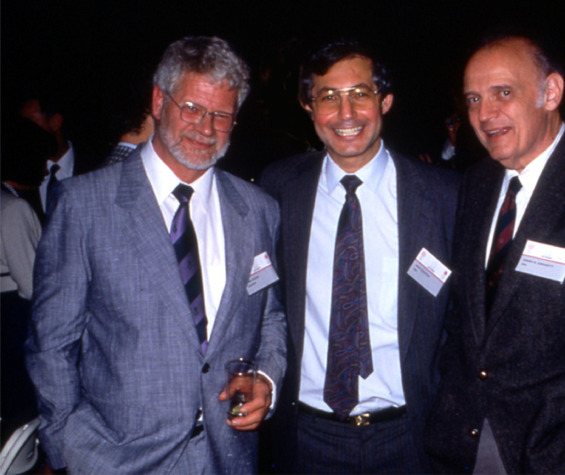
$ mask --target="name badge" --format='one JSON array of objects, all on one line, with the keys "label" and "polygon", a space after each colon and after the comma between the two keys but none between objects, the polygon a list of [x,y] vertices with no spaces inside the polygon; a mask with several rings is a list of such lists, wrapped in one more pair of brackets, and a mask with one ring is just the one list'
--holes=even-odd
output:
[{"label": "name badge", "polygon": [[526,243],[525,248],[516,269],[516,271],[552,280],[563,283],[565,278],[565,248],[541,243],[529,240]]},{"label": "name badge", "polygon": [[432,254],[424,248],[422,249],[408,270],[408,274],[426,290],[435,297],[439,292],[451,274],[452,271],[448,268]]},{"label": "name badge", "polygon": [[247,291],[250,296],[261,290],[278,281],[279,278],[266,251],[254,257],[254,258],[247,286]]}]

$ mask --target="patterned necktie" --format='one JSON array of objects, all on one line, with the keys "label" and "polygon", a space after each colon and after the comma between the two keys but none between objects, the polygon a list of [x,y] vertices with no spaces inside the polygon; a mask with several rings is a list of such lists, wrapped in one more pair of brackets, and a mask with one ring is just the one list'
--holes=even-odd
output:
[{"label": "patterned necktie", "polygon": [[496,290],[513,237],[516,215],[516,196],[522,186],[517,175],[510,180],[506,195],[500,210],[495,230],[488,264],[486,274],[487,289],[486,290],[486,309],[490,310]]},{"label": "patterned necktie", "polygon": [[362,182],[356,175],[346,175],[341,181],[346,190],[345,202],[340,215],[337,232],[334,257],[332,301],[326,378],[324,388],[324,400],[342,420],[347,418],[351,411],[358,403],[358,377],[367,378],[373,371],[371,348],[369,335],[364,257],[362,217],[359,201],[354,191]]},{"label": "patterned necktie", "polygon": [[179,184],[172,193],[180,203],[172,222],[170,235],[179,265],[180,272],[196,327],[200,343],[202,354],[205,354],[207,346],[206,330],[207,322],[205,312],[202,279],[196,234],[190,217],[189,204],[193,189],[187,185]]}]

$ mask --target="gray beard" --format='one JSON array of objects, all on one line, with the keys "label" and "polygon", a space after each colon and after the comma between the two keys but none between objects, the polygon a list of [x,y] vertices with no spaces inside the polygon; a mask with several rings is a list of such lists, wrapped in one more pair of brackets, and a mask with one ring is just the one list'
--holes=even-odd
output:
[{"label": "gray beard", "polygon": [[158,129],[163,142],[173,157],[182,165],[191,170],[207,170],[216,164],[218,160],[224,156],[230,144],[229,141],[219,150],[206,162],[197,161],[190,157],[188,157],[181,147],[181,142],[175,143],[169,133],[166,131],[159,125]]}]

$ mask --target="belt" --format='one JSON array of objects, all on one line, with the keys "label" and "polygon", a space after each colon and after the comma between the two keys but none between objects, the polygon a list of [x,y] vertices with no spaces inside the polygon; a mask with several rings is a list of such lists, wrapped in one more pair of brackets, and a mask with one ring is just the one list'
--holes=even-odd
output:
[{"label": "belt", "polygon": [[338,415],[333,412],[329,412],[318,410],[299,401],[298,406],[300,411],[315,417],[322,419],[345,423],[356,427],[366,426],[380,422],[384,422],[394,420],[399,418],[406,413],[406,405],[398,407],[391,407],[373,412],[367,412],[350,416],[345,419],[340,419]]},{"label": "belt", "polygon": [[204,428],[203,424],[198,424],[194,426],[190,439],[192,439],[196,437],[202,433],[204,429]]}]

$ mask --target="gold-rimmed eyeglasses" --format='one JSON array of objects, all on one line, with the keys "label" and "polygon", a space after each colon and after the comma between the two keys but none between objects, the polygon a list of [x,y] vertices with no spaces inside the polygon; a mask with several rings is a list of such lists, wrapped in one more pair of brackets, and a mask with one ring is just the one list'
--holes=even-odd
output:
[{"label": "gold-rimmed eyeglasses", "polygon": [[234,115],[226,112],[209,112],[205,107],[191,101],[185,101],[182,105],[176,102],[170,93],[166,92],[166,94],[175,105],[180,109],[180,119],[187,123],[196,125],[200,124],[206,115],[210,115],[212,119],[212,125],[217,132],[230,132],[237,123],[235,120]]},{"label": "gold-rimmed eyeglasses", "polygon": [[317,112],[322,113],[332,113],[338,110],[341,104],[343,94],[347,96],[352,106],[357,110],[367,110],[373,108],[376,104],[375,98],[379,93],[378,89],[374,90],[366,85],[359,85],[351,87],[338,89],[324,89],[316,96],[312,98],[312,102]]}]

